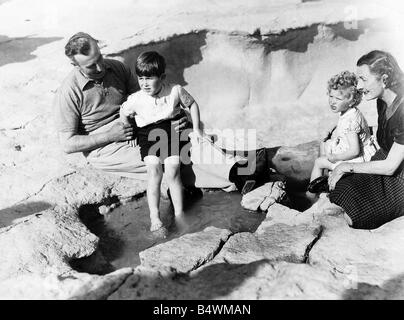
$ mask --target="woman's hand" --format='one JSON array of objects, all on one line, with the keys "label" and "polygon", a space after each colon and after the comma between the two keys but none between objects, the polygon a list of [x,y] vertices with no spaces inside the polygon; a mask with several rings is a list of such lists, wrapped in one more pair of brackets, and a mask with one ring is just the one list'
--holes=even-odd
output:
[{"label": "woman's hand", "polygon": [[349,164],[345,163],[342,163],[337,166],[334,169],[330,174],[328,179],[329,189],[334,191],[336,184],[346,172],[349,172]]}]

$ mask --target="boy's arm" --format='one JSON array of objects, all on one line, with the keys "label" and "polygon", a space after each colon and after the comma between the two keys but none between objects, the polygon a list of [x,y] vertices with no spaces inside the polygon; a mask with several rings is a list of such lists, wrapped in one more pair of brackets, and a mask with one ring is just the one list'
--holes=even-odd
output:
[{"label": "boy's arm", "polygon": [[198,104],[194,101],[190,107],[190,111],[193,127],[193,131],[200,137],[202,136],[202,132],[200,128],[200,113]]},{"label": "boy's arm", "polygon": [[194,99],[183,87],[179,86],[178,87],[178,91],[179,101],[182,106],[186,108],[189,108],[191,116],[193,128],[193,131],[200,137],[202,136],[202,132],[200,126],[200,114],[199,107],[198,105]]},{"label": "boy's arm", "polygon": [[130,123],[129,118],[126,114],[122,106],[121,105],[120,112],[120,118],[121,122],[127,125],[131,124]]}]

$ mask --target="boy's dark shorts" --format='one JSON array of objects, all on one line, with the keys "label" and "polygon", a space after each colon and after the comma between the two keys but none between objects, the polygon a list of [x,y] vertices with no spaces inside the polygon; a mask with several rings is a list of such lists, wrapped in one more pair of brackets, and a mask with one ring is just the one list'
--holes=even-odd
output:
[{"label": "boy's dark shorts", "polygon": [[[175,119],[173,120],[164,120],[150,124],[144,127],[138,128],[137,136],[142,160],[143,161],[146,156],[151,155],[157,156],[162,163],[169,156],[181,155],[181,151],[189,142],[188,135],[181,137],[181,132],[175,132],[174,128],[175,126],[171,124]],[[187,140],[181,142],[180,138]]]}]

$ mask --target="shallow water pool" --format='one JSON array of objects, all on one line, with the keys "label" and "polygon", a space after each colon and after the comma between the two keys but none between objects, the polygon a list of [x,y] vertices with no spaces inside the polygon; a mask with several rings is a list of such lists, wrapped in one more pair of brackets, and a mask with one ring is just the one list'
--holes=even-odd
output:
[{"label": "shallow water pool", "polygon": [[[265,217],[266,213],[249,211],[240,206],[241,194],[237,192],[228,193],[221,191],[203,191],[203,194],[196,198],[190,199],[185,199],[185,224],[180,228],[176,225],[171,205],[168,199],[162,199],[160,204],[162,221],[168,228],[168,236],[164,238],[149,231],[150,223],[146,196],[118,207],[104,215],[86,210],[82,210],[80,214],[82,220],[90,230],[100,238],[96,262],[93,257],[77,260],[72,263],[73,268],[79,271],[103,274],[124,267],[134,267],[140,264],[139,252],[158,244],[169,241],[188,233],[199,232],[210,226],[230,230],[234,232],[255,231]],[[105,260],[99,268],[95,268],[93,264],[100,264],[99,256],[103,256]]]}]

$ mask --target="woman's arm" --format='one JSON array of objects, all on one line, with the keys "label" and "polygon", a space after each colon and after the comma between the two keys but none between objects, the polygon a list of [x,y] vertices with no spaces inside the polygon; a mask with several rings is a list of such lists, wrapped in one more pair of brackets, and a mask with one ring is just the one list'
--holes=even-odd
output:
[{"label": "woman's arm", "polygon": [[338,154],[332,154],[327,156],[328,160],[333,163],[337,162],[338,161],[344,161],[353,159],[359,156],[360,152],[360,148],[359,137],[357,133],[353,132],[350,132],[346,134],[345,133],[346,141],[348,144],[348,148],[345,152]]},{"label": "woman's arm", "polygon": [[377,160],[368,162],[356,163],[352,163],[346,162],[342,163],[335,168],[329,177],[329,182],[330,190],[334,189],[336,184],[343,175],[343,174],[351,172],[356,173],[374,174],[390,176],[394,174],[397,169],[401,164],[404,160],[404,145],[396,143],[393,143],[392,147],[386,159],[384,160]]}]

